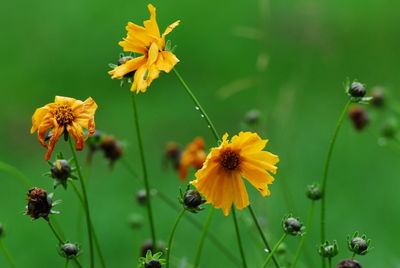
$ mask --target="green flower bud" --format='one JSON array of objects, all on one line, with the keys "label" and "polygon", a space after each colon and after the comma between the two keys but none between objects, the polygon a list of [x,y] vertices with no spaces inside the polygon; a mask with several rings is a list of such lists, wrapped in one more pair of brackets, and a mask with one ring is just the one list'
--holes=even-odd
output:
[{"label": "green flower bud", "polygon": [[302,231],[304,228],[302,224],[299,220],[299,219],[289,216],[288,216],[283,219],[283,223],[282,226],[284,231],[288,234],[293,236],[302,235]]},{"label": "green flower bud", "polygon": [[62,245],[61,249],[63,253],[64,253],[67,258],[72,258],[76,257],[79,253],[79,249],[77,245],[72,243],[66,243]]},{"label": "green flower bud", "polygon": [[348,90],[349,95],[352,97],[357,98],[361,98],[365,96],[366,92],[365,86],[361,83],[357,82],[353,82]]},{"label": "green flower bud", "polygon": [[357,260],[353,259],[344,259],[337,264],[336,268],[362,268],[362,266]]},{"label": "green flower bud", "polygon": [[318,184],[312,184],[307,187],[307,191],[306,194],[309,199],[314,200],[318,200],[322,198],[322,190]]},{"label": "green flower bud", "polygon": [[320,256],[327,258],[331,258],[335,257],[338,253],[338,249],[337,242],[335,241],[332,242],[334,243],[329,243],[327,240],[324,244],[320,245],[319,252]]},{"label": "green flower bud", "polygon": [[52,165],[51,170],[51,174],[53,178],[61,180],[67,180],[68,176],[69,178],[71,174],[71,168],[67,160],[63,159],[58,159],[60,160],[56,160]]}]

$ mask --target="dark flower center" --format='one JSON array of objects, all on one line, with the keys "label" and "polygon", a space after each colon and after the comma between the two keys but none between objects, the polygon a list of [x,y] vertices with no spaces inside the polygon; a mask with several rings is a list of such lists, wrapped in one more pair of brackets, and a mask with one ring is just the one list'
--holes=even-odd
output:
[{"label": "dark flower center", "polygon": [[55,112],[55,118],[56,120],[59,125],[66,125],[71,124],[74,119],[74,117],[72,109],[67,105],[58,105]]},{"label": "dark flower center", "polygon": [[229,149],[221,153],[220,160],[221,165],[226,169],[230,170],[234,170],[235,169],[239,166],[240,162],[240,155],[236,152]]}]

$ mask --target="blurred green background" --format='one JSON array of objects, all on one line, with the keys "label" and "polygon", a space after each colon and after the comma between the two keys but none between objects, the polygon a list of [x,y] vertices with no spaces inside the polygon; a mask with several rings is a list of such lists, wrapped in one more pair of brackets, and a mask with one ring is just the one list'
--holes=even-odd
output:
[{"label": "blurred green background", "polygon": [[[392,99],[398,98],[400,43],[398,16],[400,2],[386,1],[320,1],[312,0],[290,1],[172,1],[151,1],[158,9],[158,20],[161,30],[178,18],[183,22],[168,36],[177,46],[176,54],[181,61],[177,67],[206,109],[220,132],[236,133],[247,128],[243,124],[243,116],[251,109],[261,110],[261,123],[257,129],[262,137],[270,139],[269,150],[280,156],[279,170],[270,197],[263,198],[251,189],[251,199],[259,216],[265,220],[265,231],[273,245],[281,235],[280,219],[290,211],[305,220],[310,202],[305,197],[305,185],[320,181],[328,143],[338,116],[346,100],[342,85],[346,77],[355,78],[371,87],[377,85],[386,86]],[[1,42],[0,46],[1,66],[0,160],[12,164],[29,177],[35,185],[51,191],[52,180],[43,176],[49,165],[43,161],[45,151],[37,141],[36,135],[30,135],[31,116],[36,108],[53,101],[55,94],[82,99],[92,96],[99,106],[96,116],[97,127],[126,143],[125,157],[136,170],[140,169],[128,87],[122,88],[107,75],[108,63],[116,62],[121,51],[118,42],[126,33],[124,27],[129,20],[138,24],[148,18],[147,1],[47,1],[4,1],[0,4]],[[398,267],[400,263],[398,251],[399,202],[398,153],[390,148],[378,145],[375,135],[385,118],[392,115],[387,111],[379,111],[370,107],[371,123],[365,132],[357,133],[346,119],[335,149],[330,172],[327,208],[327,238],[339,240],[340,253],[334,262],[351,255],[346,246],[346,236],[358,230],[373,239],[373,252],[358,259],[367,267]],[[93,218],[109,267],[135,267],[140,243],[149,238],[145,209],[134,201],[136,192],[143,187],[119,162],[111,172],[101,155],[97,154],[91,171],[89,195]],[[166,142],[175,141],[184,146],[196,136],[204,136],[208,147],[215,145],[212,135],[173,74],[163,74],[152,85],[148,92],[137,97],[151,182],[174,200],[181,184],[173,170],[164,171],[161,164]],[[63,267],[65,261],[56,253],[56,242],[43,220],[32,221],[24,213],[27,189],[9,174],[0,171],[0,220],[5,226],[5,243],[16,260],[18,267]],[[69,241],[81,243],[83,250],[81,259],[87,268],[88,252],[83,222],[79,225],[81,210],[73,192],[57,188],[54,199],[62,199],[57,220]],[[192,264],[200,233],[184,219],[178,227],[172,254],[176,262],[186,259],[187,263]],[[249,266],[259,267],[266,255],[247,212],[238,212]],[[239,258],[232,220],[217,210],[210,230]],[[177,213],[154,197],[157,236],[166,241]],[[203,254],[202,267],[236,267],[208,240]],[[307,245],[313,265],[307,264],[303,256],[300,267],[320,267],[316,249],[319,240],[318,205]],[[143,228],[132,230],[127,219],[133,213],[142,214],[145,220]],[[291,237],[287,240],[287,259],[292,258],[299,239]],[[61,151],[69,157],[70,153],[65,143],[60,140],[53,154]],[[207,214],[206,210],[195,216],[202,223]],[[4,256],[0,254],[0,267],[7,267]],[[78,154],[82,161],[87,156],[85,151]]]}]

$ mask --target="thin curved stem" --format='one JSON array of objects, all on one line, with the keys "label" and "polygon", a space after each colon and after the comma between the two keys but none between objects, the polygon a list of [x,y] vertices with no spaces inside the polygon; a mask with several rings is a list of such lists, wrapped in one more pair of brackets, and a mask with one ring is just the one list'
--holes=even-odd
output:
[{"label": "thin curved stem", "polygon": [[284,233],[280,239],[275,245],[272,250],[267,257],[262,267],[262,268],[266,268],[269,263],[271,260],[273,256],[279,247],[279,246],[286,238],[288,234],[286,233]]},{"label": "thin curved stem", "polygon": [[[254,211],[253,210],[250,204],[248,207],[251,215],[255,224],[256,225],[260,235],[263,241],[265,246],[268,250],[268,251],[272,251],[271,250],[270,246],[266,238],[258,221]],[[279,268],[280,266],[275,257],[273,255],[272,257],[273,261],[276,267]]]},{"label": "thin curved stem", "polygon": [[333,259],[329,258],[328,259],[329,268],[332,268],[332,260]]},{"label": "thin curved stem", "polygon": [[195,262],[193,267],[196,268],[199,266],[201,256],[203,247],[204,245],[205,239],[207,235],[209,226],[211,222],[213,215],[214,211],[215,211],[214,207],[210,207],[210,210],[205,223],[201,234],[200,241],[198,245],[195,258]]},{"label": "thin curved stem", "polygon": [[306,223],[306,231],[301,238],[297,249],[296,252],[293,263],[292,262],[291,268],[295,268],[299,259],[301,251],[302,251],[307,235],[309,232],[311,228],[313,215],[314,215],[315,202],[313,199],[311,202],[309,211]]},{"label": "thin curved stem", "polygon": [[[331,140],[329,146],[325,163],[323,176],[321,188],[322,188],[321,210],[320,217],[321,238],[320,240],[321,244],[324,243],[324,242],[326,238],[325,233],[326,235],[325,226],[325,217],[326,197],[326,193],[328,173],[330,165],[331,158],[334,146],[335,145],[338,134],[341,127],[349,106],[350,106],[352,100],[348,100],[344,107],[342,112],[338,120]],[[322,266],[325,267],[325,261],[323,257],[322,258]]]},{"label": "thin curved stem", "polygon": [[168,244],[166,252],[166,268],[169,268],[170,266],[170,254],[172,247],[172,243],[175,232],[178,225],[180,221],[186,210],[183,207],[182,209],[178,215],[176,219],[172,229],[169,237]]},{"label": "thin curved stem", "polygon": [[16,268],[16,266],[14,260],[12,256],[8,250],[3,243],[2,239],[0,237],[0,251],[2,251],[7,260],[8,264],[9,262],[10,267],[15,268]]},{"label": "thin curved stem", "polygon": [[66,262],[65,263],[64,268],[68,268],[69,260],[70,259],[66,258]]},{"label": "thin curved stem", "polygon": [[211,130],[217,142],[220,142],[220,136],[217,131],[214,125],[207,114],[203,108],[200,103],[195,96],[181,76],[175,67],[173,70],[178,79],[184,88],[191,98],[194,103],[196,107],[200,112],[202,116],[205,120],[208,126]]},{"label": "thin curved stem", "polygon": [[[142,166],[144,184],[145,184],[146,195],[149,197],[151,196],[148,176],[146,163],[145,159],[142,139],[141,134],[139,121],[137,107],[135,97],[135,93],[132,92],[131,94],[132,108],[133,106],[134,115],[136,130],[137,139]],[[153,246],[155,247],[156,243],[156,238],[155,227],[153,217],[151,202],[151,198],[148,198],[146,204],[148,215]]]},{"label": "thin curved stem", "polygon": [[[61,245],[65,244],[64,240],[54,227],[49,218],[46,219],[46,220],[51,230],[59,242],[60,246]],[[75,263],[79,268],[83,268],[79,261],[75,258],[73,258],[73,260]]]},{"label": "thin curved stem", "polygon": [[238,243],[239,249],[241,255],[243,267],[246,268],[247,268],[247,265],[244,252],[242,243],[240,233],[238,224],[236,214],[236,210],[233,206],[232,208],[232,214],[235,227],[236,234]]},{"label": "thin curved stem", "polygon": [[89,210],[89,206],[87,194],[86,189],[85,182],[79,163],[75,149],[72,142],[72,138],[70,136],[68,139],[70,147],[74,160],[77,172],[78,172],[79,180],[81,185],[83,196],[84,205],[84,209],[86,217],[87,228],[89,244],[90,260],[90,268],[94,268],[94,255],[93,242],[93,238],[92,223]]},{"label": "thin curved stem", "polygon": [[[98,238],[98,237],[94,228],[93,223],[91,227],[91,228],[95,245],[96,249],[97,253],[98,252],[101,264],[103,268],[107,267],[106,266],[104,256],[102,252]],[[75,184],[72,180],[70,180],[70,184],[72,187],[77,196],[81,203],[81,204],[85,210],[84,201],[84,200],[79,190]]]},{"label": "thin curved stem", "polygon": [[7,163],[0,161],[0,170],[2,170],[16,177],[19,181],[24,187],[28,188],[32,187],[32,184],[28,178],[21,172],[18,169],[11,165]]}]

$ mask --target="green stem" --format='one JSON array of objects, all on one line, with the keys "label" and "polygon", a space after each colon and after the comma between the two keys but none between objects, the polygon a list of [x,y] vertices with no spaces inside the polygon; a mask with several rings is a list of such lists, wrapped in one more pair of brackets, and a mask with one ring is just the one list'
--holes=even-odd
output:
[{"label": "green stem", "polygon": [[[59,242],[60,246],[61,245],[65,244],[64,240],[54,227],[52,223],[49,218],[47,219],[46,220],[51,230]],[[75,263],[79,268],[83,268],[79,261],[75,258],[73,258],[73,260]]]},{"label": "green stem", "polygon": [[[325,239],[326,239],[325,232],[325,215],[326,193],[328,173],[330,165],[333,149],[340,129],[342,125],[344,119],[347,113],[348,108],[352,100],[348,100],[337,122],[332,138],[330,142],[326,159],[325,164],[322,182],[321,188],[322,188],[321,210],[320,217],[321,238],[320,240],[321,244],[324,243]],[[323,267],[325,267],[325,262],[323,256],[322,259]]]},{"label": "green stem", "polygon": [[[239,266],[240,265],[240,261],[235,254],[232,253],[216,236],[211,233],[208,233],[207,236],[220,251],[227,256],[228,260],[232,261],[234,263]],[[173,209],[179,212],[180,210],[175,201],[171,200],[171,198],[170,198],[161,191],[158,191],[156,187],[154,185],[150,185],[153,189],[157,190],[157,196],[165,203]],[[185,213],[187,214],[184,214],[187,220],[193,224],[198,230],[202,231],[203,229],[203,225],[189,214]],[[122,158],[122,162],[124,166],[133,176],[137,177],[137,174],[133,168],[129,165],[126,160]],[[140,177],[137,181],[141,181]],[[214,209],[213,206],[212,209]]]},{"label": "green stem", "polygon": [[184,88],[191,98],[195,105],[196,109],[198,109],[203,117],[207,123],[208,126],[211,130],[214,136],[218,143],[220,142],[220,136],[217,131],[214,125],[205,111],[195,96],[181,76],[175,67],[173,70],[178,79]]},{"label": "green stem", "polygon": [[16,268],[15,262],[14,262],[13,258],[8,250],[3,243],[2,239],[0,237],[0,249],[3,253],[7,260],[10,266],[10,267],[15,268]]},{"label": "green stem", "polygon": [[65,263],[64,268],[68,268],[69,260],[70,259],[66,258],[66,262]]},{"label": "green stem", "polygon": [[356,254],[357,253],[353,252],[351,259],[354,259],[356,255]]},{"label": "green stem", "polygon": [[199,244],[198,245],[195,258],[194,268],[197,268],[199,265],[203,247],[208,231],[208,229],[212,219],[214,211],[215,211],[214,207],[210,207],[209,213],[208,215],[202,231]]},{"label": "green stem", "polygon": [[233,206],[232,209],[232,214],[235,227],[236,234],[239,248],[242,260],[243,267],[246,268],[247,268],[247,265],[244,252],[239,229],[236,214],[236,210]]},{"label": "green stem", "polygon": [[18,169],[11,165],[0,161],[0,170],[2,170],[16,177],[19,181],[25,188],[29,188],[32,187],[32,184],[28,178],[21,172]]},{"label": "green stem", "polygon": [[[145,158],[144,153],[143,144],[141,134],[139,121],[137,107],[135,97],[135,93],[131,93],[131,97],[132,105],[134,113],[134,117],[135,121],[137,138],[142,166],[143,178],[145,186],[146,194],[149,197],[151,196],[148,176]],[[153,217],[151,202],[151,198],[149,198],[148,199],[146,203],[146,204],[148,215],[153,246],[155,247],[156,243],[156,239],[155,228]]]},{"label": "green stem", "polygon": [[314,214],[315,202],[313,199],[311,202],[309,211],[306,223],[306,231],[301,238],[301,239],[297,248],[293,263],[292,262],[291,268],[295,268],[299,259],[301,251],[302,251],[305,241],[306,237],[309,232],[311,228],[313,216]]},{"label": "green stem", "polygon": [[[251,215],[256,226],[262,239],[264,243],[264,245],[269,252],[271,252],[271,249],[269,244],[266,238],[258,221],[254,211],[251,206],[250,204],[248,207]],[[279,268],[280,266],[275,257],[273,255],[272,257],[273,261],[276,267]]]},{"label": "green stem", "polygon": [[[101,264],[103,268],[107,267],[106,266],[104,256],[102,252],[98,238],[98,237],[94,228],[93,223],[91,227],[91,228],[95,245],[96,249],[97,253],[98,252]],[[70,184],[72,187],[77,196],[81,203],[84,209],[85,208],[84,204],[84,200],[79,190],[75,184],[72,180],[69,180]]]},{"label": "green stem", "polygon": [[70,147],[74,160],[77,172],[78,172],[79,179],[81,186],[83,194],[84,208],[86,219],[89,244],[90,260],[90,268],[94,268],[94,258],[93,241],[92,232],[93,234],[92,227],[92,223],[89,210],[89,206],[87,194],[86,189],[85,182],[79,163],[75,149],[72,142],[72,138],[70,136],[68,139]]},{"label": "green stem", "polygon": [[180,221],[186,210],[183,207],[182,209],[178,215],[172,229],[169,237],[168,244],[166,251],[166,268],[169,268],[170,266],[170,254],[172,247],[172,242],[177,226]]},{"label": "green stem", "polygon": [[287,236],[287,233],[284,233],[280,239],[275,245],[272,250],[267,257],[262,267],[263,268],[267,267],[268,264],[279,247],[280,244],[284,241]]},{"label": "green stem", "polygon": [[329,268],[332,268],[332,260],[333,259],[329,258],[328,259]]}]

